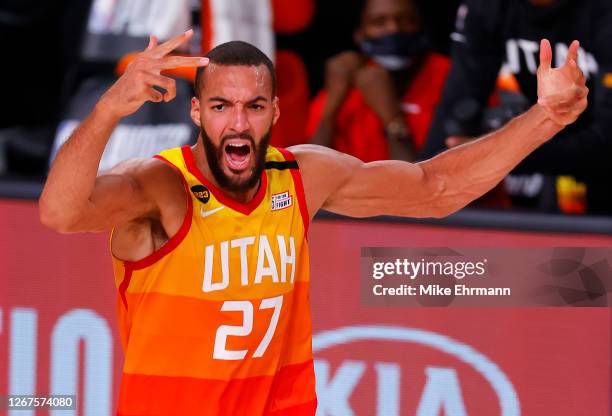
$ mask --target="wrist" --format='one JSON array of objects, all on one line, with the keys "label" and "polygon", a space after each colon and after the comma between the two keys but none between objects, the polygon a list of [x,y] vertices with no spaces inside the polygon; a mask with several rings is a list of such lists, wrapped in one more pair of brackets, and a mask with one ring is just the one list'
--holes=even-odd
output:
[{"label": "wrist", "polygon": [[394,118],[389,122],[385,124],[384,131],[385,137],[389,140],[404,142],[409,142],[411,135],[409,130],[402,116],[397,116],[399,117]]},{"label": "wrist", "polygon": [[323,117],[334,118],[337,114],[344,100],[344,96],[339,94],[328,94],[322,113]]},{"label": "wrist", "polygon": [[531,111],[537,119],[540,126],[543,131],[547,133],[548,136],[552,137],[562,130],[563,130],[565,126],[555,121],[550,115],[548,111],[545,107],[538,103],[536,103],[531,109]]},{"label": "wrist", "polygon": [[92,112],[97,117],[102,118],[103,122],[107,122],[113,124],[117,124],[123,116],[117,112],[115,106],[109,100],[102,96],[95,106]]}]

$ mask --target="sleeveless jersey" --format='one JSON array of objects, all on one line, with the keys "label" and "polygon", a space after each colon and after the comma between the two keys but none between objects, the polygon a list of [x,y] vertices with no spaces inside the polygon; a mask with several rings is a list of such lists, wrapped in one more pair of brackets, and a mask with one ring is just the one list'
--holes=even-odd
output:
[{"label": "sleeveless jersey", "polygon": [[165,151],[156,156],[178,170],[183,178],[188,200],[188,212],[177,234],[158,250],[142,260],[133,262],[113,258],[115,280],[118,290],[117,303],[119,330],[125,355],[117,413],[123,415],[314,415],[316,407],[315,383],[311,341],[312,333],[309,304],[309,261],[307,240],[308,216],[298,165],[290,151],[268,147],[259,190],[251,202],[243,204],[231,199],[207,180],[197,168],[190,146]]}]

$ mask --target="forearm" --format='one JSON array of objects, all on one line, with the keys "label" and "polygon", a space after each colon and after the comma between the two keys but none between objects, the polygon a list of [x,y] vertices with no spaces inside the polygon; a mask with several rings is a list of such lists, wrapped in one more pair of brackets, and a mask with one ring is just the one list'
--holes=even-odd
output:
[{"label": "forearm", "polygon": [[329,117],[323,116],[320,121],[314,134],[310,140],[310,143],[319,145],[327,147],[331,147],[332,140],[334,129],[334,120]]},{"label": "forearm", "polygon": [[45,223],[51,224],[62,219],[74,218],[86,210],[94,188],[100,161],[105,147],[119,119],[110,112],[106,110],[102,103],[98,103],[94,109],[72,134],[65,144],[59,150],[51,168],[39,202],[41,219]]},{"label": "forearm", "polygon": [[529,154],[560,131],[562,127],[550,120],[539,106],[535,105],[524,114],[514,119],[500,129],[472,142],[449,150],[420,164],[433,189],[437,190],[440,211],[449,214],[463,207],[491,189],[498,183]]}]

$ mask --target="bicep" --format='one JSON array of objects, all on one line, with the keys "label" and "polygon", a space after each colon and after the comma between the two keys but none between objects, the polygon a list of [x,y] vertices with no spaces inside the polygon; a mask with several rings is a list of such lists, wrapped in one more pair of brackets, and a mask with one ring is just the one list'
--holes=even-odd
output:
[{"label": "bicep", "polygon": [[102,173],[96,178],[94,188],[89,198],[87,210],[80,220],[77,228],[81,230],[94,231],[108,229],[143,216],[154,209],[155,203],[147,194],[143,177],[151,173],[150,160],[129,160],[118,165],[109,171]]},{"label": "bicep", "polygon": [[319,208],[340,214],[355,217],[363,217],[381,215],[390,215],[422,217],[431,215],[432,202],[437,194],[433,180],[421,164],[416,164],[400,161],[380,161],[365,163],[356,158],[325,147],[310,145],[303,145],[292,148],[300,164],[310,216],[314,215]]},{"label": "bicep", "polygon": [[354,169],[346,182],[330,195],[323,208],[341,214],[354,217],[365,217],[381,215],[388,215],[414,217],[424,217],[431,216],[431,210],[433,199],[435,193],[431,191],[429,178],[420,165],[402,161],[386,160],[360,164]]}]

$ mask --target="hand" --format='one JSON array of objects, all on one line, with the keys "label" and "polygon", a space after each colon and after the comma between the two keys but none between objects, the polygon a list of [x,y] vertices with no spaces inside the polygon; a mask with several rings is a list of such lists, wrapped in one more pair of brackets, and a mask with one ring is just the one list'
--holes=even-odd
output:
[{"label": "hand", "polygon": [[332,102],[334,107],[338,107],[342,102],[354,82],[356,72],[363,64],[363,58],[357,53],[352,51],[348,51],[339,54],[331,58],[326,62],[325,79],[325,86],[328,96],[328,101]]},{"label": "hand", "polygon": [[368,106],[375,112],[385,127],[394,120],[404,122],[404,117],[393,80],[389,72],[385,69],[379,66],[366,66],[358,70],[356,76],[356,85]]},{"label": "hand", "polygon": [[[134,59],[129,65],[124,73],[109,89],[101,98],[99,103],[105,111],[119,118],[135,113],[146,101],[159,102],[163,101],[168,102],[176,97],[176,84],[174,79],[161,75],[162,71],[169,69],[181,67],[198,67],[208,65],[208,58],[199,57],[167,56],[172,51],[190,39],[194,33],[191,29],[184,33],[158,46],[156,36],[150,36],[149,46]],[[154,87],[164,88],[165,93],[158,91]]]},{"label": "hand", "polygon": [[574,122],[587,106],[587,99],[588,89],[585,84],[585,78],[577,63],[577,54],[579,46],[579,42],[575,40],[570,45],[566,60],[563,66],[559,68],[551,68],[552,54],[551,46],[548,40],[542,39],[540,46],[540,65],[537,71],[538,91],[538,103],[552,121],[563,127]]}]

